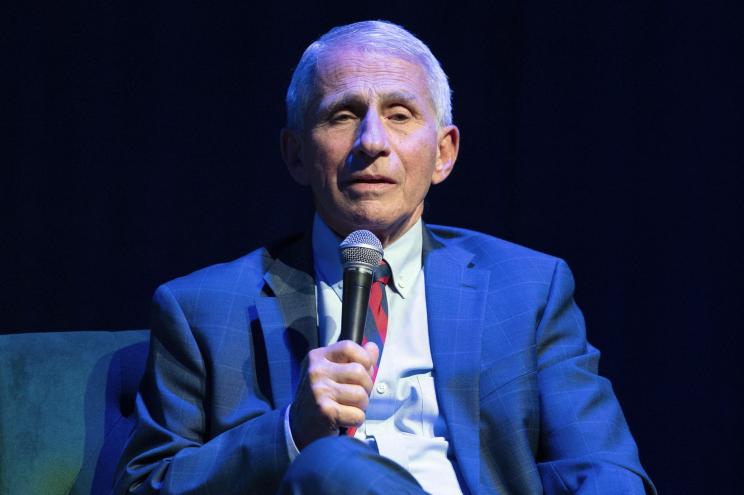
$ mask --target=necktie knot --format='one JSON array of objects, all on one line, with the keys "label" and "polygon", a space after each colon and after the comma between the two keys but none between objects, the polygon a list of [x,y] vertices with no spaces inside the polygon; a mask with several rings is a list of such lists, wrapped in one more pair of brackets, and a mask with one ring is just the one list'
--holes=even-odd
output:
[{"label": "necktie knot", "polygon": [[386,285],[391,281],[392,273],[389,265],[383,258],[373,272],[373,282],[379,282],[384,285]]}]

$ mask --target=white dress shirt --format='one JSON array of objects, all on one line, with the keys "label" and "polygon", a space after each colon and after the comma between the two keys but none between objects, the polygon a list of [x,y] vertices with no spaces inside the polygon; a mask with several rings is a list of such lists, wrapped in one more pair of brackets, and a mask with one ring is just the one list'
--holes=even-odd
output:
[{"label": "white dress shirt", "polygon": [[[454,468],[447,456],[448,445],[446,424],[440,415],[432,375],[433,366],[429,343],[424,274],[422,267],[422,223],[420,219],[409,231],[385,249],[384,257],[392,271],[392,283],[385,287],[388,306],[388,327],[382,356],[367,411],[365,423],[357,429],[355,437],[376,446],[380,454],[398,463],[411,473],[428,493],[461,494]],[[338,249],[341,240],[316,214],[313,225],[312,241],[316,276],[316,287],[320,346],[327,346],[337,341],[340,333],[343,270]],[[290,458],[294,459],[298,452],[291,435],[287,412],[285,419],[285,430]]]}]

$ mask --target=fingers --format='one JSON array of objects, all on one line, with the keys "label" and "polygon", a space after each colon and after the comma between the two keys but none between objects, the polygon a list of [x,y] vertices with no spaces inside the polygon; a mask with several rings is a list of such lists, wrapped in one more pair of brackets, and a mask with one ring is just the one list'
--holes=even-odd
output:
[{"label": "fingers", "polygon": [[290,428],[294,440],[300,450],[312,440],[337,432],[339,427],[358,426],[364,422],[365,414],[373,384],[372,375],[379,353],[378,347],[373,343],[368,343],[363,347],[349,341],[342,341],[327,347],[316,348],[309,352],[306,372],[296,392],[295,397],[290,413]]},{"label": "fingers", "polygon": [[373,386],[373,384],[369,369],[365,369],[364,366],[358,363],[344,363],[342,364],[330,362],[327,365],[326,373],[331,377],[334,382],[340,384],[347,384],[361,386],[367,394],[370,394]]},{"label": "fingers", "polygon": [[311,385],[312,393],[320,418],[323,418],[323,423],[330,425],[330,429],[337,429],[342,426],[357,426],[363,423],[365,418],[365,411],[369,402],[369,396],[367,391],[358,385],[343,384],[325,380]]},{"label": "fingers", "polygon": [[363,413],[369,402],[369,395],[366,390],[357,385],[339,384],[335,384],[329,398],[341,406],[348,406],[362,412],[362,421],[363,419]]},{"label": "fingers", "polygon": [[332,401],[319,405],[320,412],[323,418],[327,418],[332,427],[332,431],[338,431],[339,428],[344,427],[360,426],[364,423],[365,417],[364,411],[356,407],[337,403]]},{"label": "fingers", "polygon": [[[363,347],[349,340],[345,340],[337,342],[326,348],[326,359],[338,363],[350,363],[355,362],[360,364],[367,369],[376,364],[378,353],[377,346],[373,343],[368,343]],[[371,352],[372,349],[376,350]]]}]

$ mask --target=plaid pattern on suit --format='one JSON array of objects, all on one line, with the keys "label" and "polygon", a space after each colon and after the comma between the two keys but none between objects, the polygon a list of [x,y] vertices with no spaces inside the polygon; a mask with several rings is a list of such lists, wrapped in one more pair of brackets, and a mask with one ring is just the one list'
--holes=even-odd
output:
[{"label": "plaid pattern on suit", "polygon": [[[586,342],[583,318],[573,301],[573,279],[563,261],[486,235],[456,228],[429,226],[424,231],[424,263],[429,330],[437,395],[461,476],[471,493],[531,494],[536,493],[656,493],[638,460],[637,450],[608,381],[597,375],[598,351]],[[283,433],[283,414],[298,384],[304,355],[318,344],[315,297],[310,238],[294,238],[270,249],[260,249],[230,263],[212,266],[161,286],[154,296],[150,358],[137,402],[139,419],[120,464],[115,493],[274,493],[289,463]]]}]

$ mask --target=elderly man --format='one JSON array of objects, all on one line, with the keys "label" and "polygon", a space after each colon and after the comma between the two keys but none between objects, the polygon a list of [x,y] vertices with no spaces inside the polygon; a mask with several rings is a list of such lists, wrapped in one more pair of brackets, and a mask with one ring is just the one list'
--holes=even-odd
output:
[{"label": "elderly man", "polygon": [[[399,26],[374,20],[335,28],[308,47],[295,71],[287,96],[288,125],[281,135],[281,153],[294,180],[311,188],[317,213],[310,233],[167,283],[155,294],[150,355],[137,402],[138,421],[123,455],[116,486],[116,493],[487,493],[642,493],[654,490],[638,460],[636,447],[607,380],[597,375],[598,352],[586,342],[582,316],[572,300],[573,280],[563,261],[479,233],[424,224],[421,219],[427,189],[449,177],[457,157],[460,131],[452,124],[449,86],[439,63],[423,43]],[[374,232],[385,248],[364,346],[339,339],[343,272],[337,249],[343,237],[360,228]]]}]

